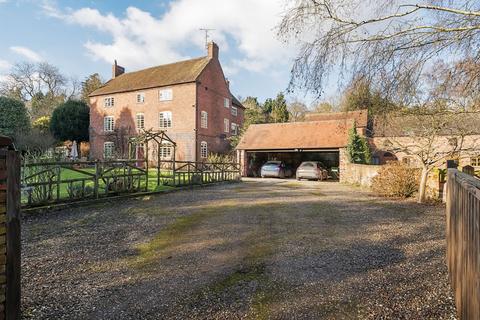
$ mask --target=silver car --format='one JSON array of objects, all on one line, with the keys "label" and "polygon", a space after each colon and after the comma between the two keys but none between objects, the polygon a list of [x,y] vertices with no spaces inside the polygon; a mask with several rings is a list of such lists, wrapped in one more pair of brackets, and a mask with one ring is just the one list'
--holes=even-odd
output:
[{"label": "silver car", "polygon": [[313,179],[321,181],[324,180],[328,179],[328,172],[324,165],[321,162],[317,161],[308,161],[306,162],[302,162],[300,166],[297,168],[296,175],[297,180],[304,179]]},{"label": "silver car", "polygon": [[261,176],[262,178],[267,177],[271,177],[284,178],[291,177],[293,173],[291,169],[281,161],[267,161],[261,168]]}]

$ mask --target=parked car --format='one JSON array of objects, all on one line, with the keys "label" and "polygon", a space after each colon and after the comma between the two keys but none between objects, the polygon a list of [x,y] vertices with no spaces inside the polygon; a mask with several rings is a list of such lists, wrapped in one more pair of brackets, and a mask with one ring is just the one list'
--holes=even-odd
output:
[{"label": "parked car", "polygon": [[296,175],[297,180],[304,179],[313,179],[321,181],[324,180],[328,179],[328,171],[325,166],[321,162],[317,161],[308,161],[306,162],[302,162],[300,166],[297,168]]},{"label": "parked car", "polygon": [[292,176],[293,172],[291,168],[281,161],[267,161],[261,168],[261,178],[268,177],[287,178]]}]

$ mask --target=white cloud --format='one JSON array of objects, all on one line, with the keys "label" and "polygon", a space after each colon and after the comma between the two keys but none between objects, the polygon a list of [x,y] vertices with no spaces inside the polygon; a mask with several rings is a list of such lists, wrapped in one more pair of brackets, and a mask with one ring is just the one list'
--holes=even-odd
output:
[{"label": "white cloud", "polygon": [[11,46],[9,49],[14,52],[33,62],[38,62],[43,61],[43,59],[39,54],[32,50],[26,47],[18,46]]},{"label": "white cloud", "polygon": [[221,52],[232,51],[231,46],[235,46],[235,58],[227,62],[229,70],[234,73],[241,69],[258,72],[277,64],[287,64],[294,52],[278,40],[274,29],[279,22],[284,0],[202,0],[175,0],[170,3],[164,15],[158,18],[135,7],[127,8],[124,16],[118,17],[110,13],[103,13],[91,8],[82,8],[78,10],[61,10],[48,0],[43,3],[43,11],[49,16],[64,20],[65,22],[96,29],[111,36],[110,42],[89,41],[84,45],[92,57],[111,63],[115,59],[129,69],[139,68],[156,64],[162,64],[189,57],[182,54],[189,46],[204,47],[204,38],[199,28],[206,27],[215,29],[211,34],[211,38],[219,44]]},{"label": "white cloud", "polygon": [[7,70],[11,68],[11,66],[10,62],[9,62],[5,60],[0,59],[0,71],[2,71]]}]

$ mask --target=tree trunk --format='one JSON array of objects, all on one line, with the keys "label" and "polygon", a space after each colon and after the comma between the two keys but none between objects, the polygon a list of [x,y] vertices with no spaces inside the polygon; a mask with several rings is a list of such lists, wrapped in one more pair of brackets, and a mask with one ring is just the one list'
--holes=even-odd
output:
[{"label": "tree trunk", "polygon": [[429,171],[430,171],[428,167],[424,166],[425,167],[422,167],[421,177],[419,189],[418,199],[418,203],[424,203],[426,199],[426,190],[427,182]]}]

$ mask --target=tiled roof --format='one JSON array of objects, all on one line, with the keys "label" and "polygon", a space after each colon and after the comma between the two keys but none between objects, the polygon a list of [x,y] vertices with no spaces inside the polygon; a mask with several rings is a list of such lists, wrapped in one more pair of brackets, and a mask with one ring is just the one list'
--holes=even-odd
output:
[{"label": "tiled roof", "polygon": [[429,132],[433,129],[436,134],[447,136],[458,135],[480,135],[480,113],[476,112],[468,112],[460,113],[443,113],[420,115],[405,115],[393,113],[383,117],[377,117],[374,121],[373,132],[373,136],[378,137],[423,136],[429,136],[433,133]]},{"label": "tiled roof", "polygon": [[346,147],[348,140],[348,129],[352,127],[353,123],[353,119],[344,119],[340,120],[331,120],[285,123],[263,124],[250,125],[236,148],[242,150],[262,150],[285,149],[324,149]]},{"label": "tiled roof", "polygon": [[151,88],[166,86],[176,84],[192,82],[196,80],[200,74],[210,61],[208,57],[199,58],[153,67],[133,72],[125,73],[107,82],[105,85],[91,93],[90,96],[95,96]]},{"label": "tiled roof", "polygon": [[351,119],[355,119],[357,127],[367,127],[368,123],[368,112],[365,108],[365,110],[360,110],[344,112],[337,112],[315,113],[307,113],[305,117],[305,121],[315,121],[332,120]]}]

